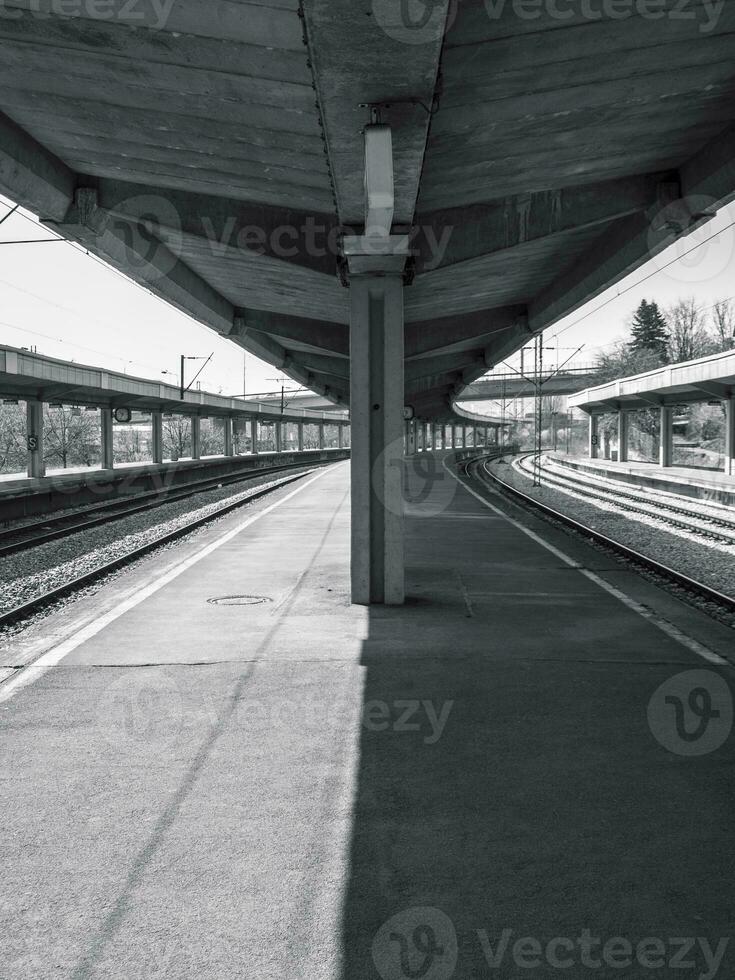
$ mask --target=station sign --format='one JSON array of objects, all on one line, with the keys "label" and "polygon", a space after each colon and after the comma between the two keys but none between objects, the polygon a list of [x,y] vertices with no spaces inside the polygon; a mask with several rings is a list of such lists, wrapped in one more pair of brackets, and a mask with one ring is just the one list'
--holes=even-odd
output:
[{"label": "station sign", "polygon": [[28,433],[26,441],[28,451],[33,452],[37,451],[39,447],[39,441],[38,436],[34,433]]}]

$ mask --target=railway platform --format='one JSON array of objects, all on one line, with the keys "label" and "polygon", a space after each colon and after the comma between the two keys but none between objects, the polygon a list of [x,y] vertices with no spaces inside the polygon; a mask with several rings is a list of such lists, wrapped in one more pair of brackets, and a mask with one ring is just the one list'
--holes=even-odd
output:
[{"label": "railway platform", "polygon": [[384,980],[424,975],[436,980],[550,975],[723,977],[733,975],[732,928],[732,631],[560,529],[520,512],[502,497],[456,479],[452,451],[409,458],[406,488],[406,605],[351,606],[349,575],[349,463],[338,463],[258,501],[45,619],[44,629],[4,641],[0,663],[0,709],[3,980],[100,980],[111,977]]},{"label": "railway platform", "polygon": [[624,482],[657,490],[662,490],[699,499],[735,506],[735,477],[718,471],[687,467],[663,467],[653,463],[640,462],[582,459],[554,452],[554,460],[560,464],[590,474],[596,474]]}]

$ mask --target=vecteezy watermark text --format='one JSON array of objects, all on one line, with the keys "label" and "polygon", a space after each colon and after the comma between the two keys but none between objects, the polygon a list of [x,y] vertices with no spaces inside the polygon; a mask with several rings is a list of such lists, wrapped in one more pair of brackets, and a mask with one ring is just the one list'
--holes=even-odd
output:
[{"label": "vecteezy watermark text", "polygon": [[722,965],[729,943],[729,938],[720,938],[650,935],[634,939],[619,935],[604,937],[588,928],[581,929],[578,935],[545,938],[517,933],[510,927],[500,930],[474,929],[460,942],[453,922],[441,909],[427,906],[406,909],[393,915],[377,930],[372,945],[373,961],[382,980],[450,980],[459,966],[458,975],[463,976],[461,958],[468,955],[475,961],[480,951],[490,976],[516,976],[514,968],[525,971],[540,970],[545,978],[551,971],[572,971],[575,977],[583,976],[587,970],[598,976],[603,968],[607,977],[610,970],[635,971],[624,975],[641,975],[638,968],[653,976],[676,976],[679,969],[698,980],[714,980]]},{"label": "vecteezy watermark text", "polygon": [[639,17],[644,20],[659,21],[665,19],[673,21],[700,21],[698,28],[701,33],[709,33],[716,27],[726,0],[705,0],[701,5],[691,0],[484,0],[485,9],[490,20],[498,20],[510,10],[519,20],[532,21],[544,17],[557,21],[568,21],[576,18],[583,21],[624,20]]},{"label": "vecteezy watermark text", "polygon": [[637,965],[647,970],[700,970],[697,980],[713,980],[718,972],[729,943],[729,938],[719,938],[715,948],[707,937],[645,937],[635,942],[625,937],[616,936],[605,939],[594,935],[590,929],[583,929],[577,937],[555,937],[543,942],[532,936],[519,937],[512,945],[513,929],[505,928],[494,946],[486,930],[478,930],[477,934],[486,962],[491,969],[500,969],[507,956],[519,967],[530,970],[548,966],[555,970],[568,970],[581,967],[592,971],[604,967],[623,970]]},{"label": "vecteezy watermark text", "polygon": [[[710,33],[717,27],[726,0],[703,0],[702,4],[694,0],[484,0],[486,15],[492,21],[517,19],[522,21],[593,22],[605,20],[623,21],[635,18],[646,21],[673,21],[696,22],[699,33]],[[457,19],[466,0],[448,0],[448,5],[439,0],[371,0],[375,20],[386,34],[395,40],[405,44],[418,45],[434,43],[442,30],[449,31]]]},{"label": "vecteezy watermark text", "polygon": [[13,0],[0,0],[0,19],[16,20],[26,16],[35,19],[47,19],[51,17],[76,18],[128,24],[154,30],[162,30],[166,27],[176,0],[29,0],[21,7]]},{"label": "vecteezy watermark text", "polygon": [[[266,703],[256,700],[244,700],[237,706],[236,721],[242,728],[252,731],[272,729],[308,730],[333,727],[350,727],[353,719],[346,714],[343,706],[313,698],[300,698],[294,697]],[[405,699],[397,698],[393,700],[369,699],[362,705],[359,720],[364,730],[373,733],[417,734],[426,745],[434,745],[442,736],[454,704],[453,700],[445,701],[440,705],[428,699]]]}]

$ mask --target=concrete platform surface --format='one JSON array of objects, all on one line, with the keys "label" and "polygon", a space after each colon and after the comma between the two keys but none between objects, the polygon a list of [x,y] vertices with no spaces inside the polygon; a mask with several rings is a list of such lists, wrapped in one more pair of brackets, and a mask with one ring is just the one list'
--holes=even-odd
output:
[{"label": "concrete platform surface", "polygon": [[438,453],[409,460],[407,492],[407,605],[399,608],[350,606],[348,464],[336,464],[247,516],[232,515],[195,546],[170,552],[154,576],[143,568],[127,580],[124,601],[115,602],[115,582],[98,593],[105,610],[78,627],[48,622],[47,668],[0,700],[0,980],[230,980],[381,980],[507,977],[733,977],[732,667],[732,632],[562,532],[494,497],[490,508],[451,477]]}]

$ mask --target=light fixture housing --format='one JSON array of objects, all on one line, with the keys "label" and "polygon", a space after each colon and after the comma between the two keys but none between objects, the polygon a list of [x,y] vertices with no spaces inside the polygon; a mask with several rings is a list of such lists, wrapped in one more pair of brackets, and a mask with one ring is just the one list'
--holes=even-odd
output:
[{"label": "light fixture housing", "polygon": [[365,127],[365,235],[369,237],[377,236],[386,237],[390,235],[394,212],[394,182],[391,128],[386,124],[371,124]]}]

